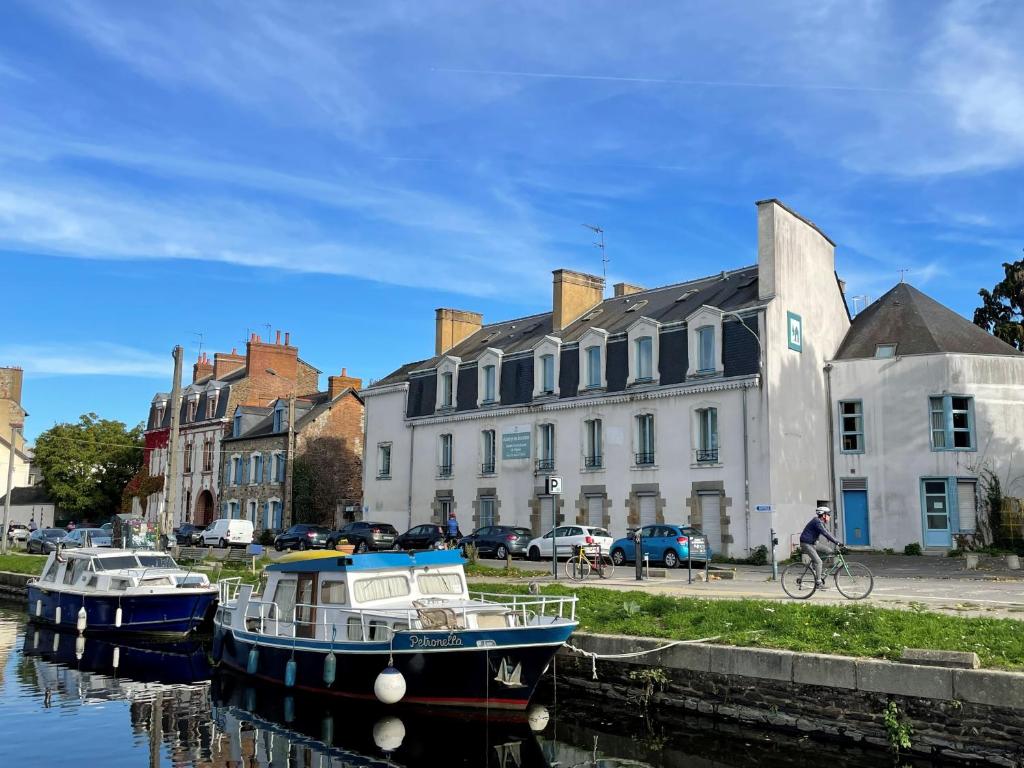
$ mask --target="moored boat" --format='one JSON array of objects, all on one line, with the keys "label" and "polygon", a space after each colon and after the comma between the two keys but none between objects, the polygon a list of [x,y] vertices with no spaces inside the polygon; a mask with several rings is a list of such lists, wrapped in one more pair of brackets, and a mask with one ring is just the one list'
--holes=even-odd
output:
[{"label": "moored boat", "polygon": [[183,570],[168,554],[141,550],[122,550],[103,547],[56,551],[50,554],[41,576],[28,584],[28,612],[31,620],[85,633],[139,634],[166,637],[183,637],[197,630],[208,617],[218,593],[205,574]]},{"label": "moored boat", "polygon": [[214,658],[246,675],[294,688],[348,697],[407,703],[516,709],[525,709],[538,683],[558,649],[576,628],[574,597],[468,593],[461,554],[455,550],[342,555],[336,552],[307,552],[289,556],[267,567],[267,584],[261,596],[249,585],[222,581],[220,602],[214,618]]}]

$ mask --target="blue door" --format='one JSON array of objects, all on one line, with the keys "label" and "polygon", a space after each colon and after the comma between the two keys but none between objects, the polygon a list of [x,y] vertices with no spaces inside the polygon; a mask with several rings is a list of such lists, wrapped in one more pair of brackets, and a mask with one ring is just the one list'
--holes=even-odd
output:
[{"label": "blue door", "polygon": [[947,479],[924,479],[922,483],[924,545],[928,547],[950,547],[952,542],[951,537],[951,529],[948,484]]},{"label": "blue door", "polygon": [[870,546],[867,490],[843,490],[844,525],[846,544],[853,546]]}]

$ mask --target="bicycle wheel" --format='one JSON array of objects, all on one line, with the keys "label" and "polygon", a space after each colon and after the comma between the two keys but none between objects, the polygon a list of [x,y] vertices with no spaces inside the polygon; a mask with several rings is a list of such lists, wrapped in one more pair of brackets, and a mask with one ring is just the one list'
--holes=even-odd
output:
[{"label": "bicycle wheel", "polygon": [[599,565],[599,574],[601,578],[609,579],[613,578],[615,570],[615,566],[610,555],[601,555]]},{"label": "bicycle wheel", "polygon": [[845,562],[835,574],[835,584],[840,593],[849,599],[856,600],[866,598],[873,589],[873,574],[864,564]]},{"label": "bicycle wheel", "polygon": [[813,568],[802,563],[793,563],[785,568],[781,577],[782,588],[793,599],[807,599],[817,590],[817,583]]},{"label": "bicycle wheel", "polygon": [[589,575],[591,571],[591,564],[586,559],[572,558],[566,562],[565,567],[566,574],[571,580],[581,581],[586,579]]}]

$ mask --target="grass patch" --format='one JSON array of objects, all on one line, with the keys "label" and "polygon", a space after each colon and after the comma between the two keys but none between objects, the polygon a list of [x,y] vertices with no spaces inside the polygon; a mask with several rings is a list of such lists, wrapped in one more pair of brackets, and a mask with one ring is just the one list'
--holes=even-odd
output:
[{"label": "grass patch", "polygon": [[[879,608],[864,604],[836,605],[806,604],[753,600],[706,600],[591,588],[573,589],[554,585],[541,587],[544,594],[578,596],[577,614],[581,630],[612,634],[680,639],[716,637],[721,644],[898,660],[905,647],[976,652],[985,667],[1024,670],[1024,627],[1019,620],[949,616],[932,613]],[[526,585],[488,584],[480,588],[490,592],[526,593]]]},{"label": "grass patch", "polygon": [[0,571],[34,575],[40,575],[47,559],[47,556],[12,553],[5,555],[0,555]]},{"label": "grass patch", "polygon": [[495,567],[483,565],[478,562],[468,562],[464,565],[466,576],[470,578],[475,577],[487,577],[510,578],[525,579],[542,577],[546,574],[517,568]]}]

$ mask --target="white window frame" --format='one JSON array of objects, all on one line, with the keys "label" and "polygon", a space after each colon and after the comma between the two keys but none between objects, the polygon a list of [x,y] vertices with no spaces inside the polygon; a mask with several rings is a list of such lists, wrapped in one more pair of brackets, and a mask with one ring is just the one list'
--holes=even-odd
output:
[{"label": "white window frame", "polygon": [[[627,329],[628,369],[627,386],[638,384],[657,384],[660,378],[659,373],[659,353],[660,323],[646,317],[641,317]],[[650,376],[645,378],[640,376],[640,362],[638,354],[638,340],[645,337],[651,337],[651,350],[650,361],[651,365]]]},{"label": "white window frame", "polygon": [[188,396],[187,407],[187,422],[193,422],[197,420],[200,395],[196,394]]},{"label": "white window frame", "polygon": [[219,399],[219,391],[214,390],[207,393],[207,410],[206,419],[213,419],[216,415],[217,407]]},{"label": "white window frame", "polygon": [[[377,479],[390,479],[391,475],[391,471],[393,444],[390,442],[382,442],[377,444]],[[385,463],[385,453],[388,458]]]},{"label": "white window frame", "polygon": [[[457,407],[458,371],[462,358],[451,356],[444,356],[438,365],[437,370],[437,378],[435,411],[452,411]],[[451,388],[450,395],[450,402],[446,403],[445,398],[444,384],[446,375],[450,375]]]},{"label": "white window frame", "polygon": [[[546,336],[534,346],[534,379],[533,398],[559,396],[559,390],[561,340],[552,336]],[[545,389],[543,378],[543,360],[546,355],[551,355],[552,365],[552,378],[550,391]]]},{"label": "white window frame", "polygon": [[[718,376],[724,372],[722,357],[722,312],[716,308],[704,305],[686,318],[688,337],[688,364],[686,378]],[[712,327],[714,344],[713,359],[713,367],[709,369],[702,369],[700,363],[699,330],[706,327]]]},{"label": "white window frame", "polygon": [[596,471],[604,468],[603,434],[603,421],[598,415],[584,420],[583,425],[583,466],[585,471]]},{"label": "white window frame", "polygon": [[[500,387],[501,365],[503,353],[499,349],[488,348],[477,358],[477,367],[478,383],[477,390],[478,394],[477,401],[477,407],[481,407],[500,403]],[[493,367],[494,373],[493,397],[488,400],[486,389],[486,371],[487,367]]]},{"label": "white window frame", "polygon": [[[691,408],[692,467],[716,467],[722,464],[721,442],[721,421],[722,409],[720,403],[704,401],[696,404]],[[705,447],[702,438],[708,412],[713,410],[715,414],[715,428],[713,446]],[[699,452],[706,450],[717,450],[717,457],[713,460],[699,460]]]},{"label": "white window frame", "polygon": [[[452,433],[443,433],[438,436],[438,477],[445,478],[453,477],[454,472],[454,437]],[[443,472],[445,467],[447,467],[447,473]]]},{"label": "white window frame", "polygon": [[[649,410],[635,412],[633,419],[633,435],[634,449],[632,466],[645,469],[656,467],[657,457],[657,429],[654,412]],[[641,430],[641,425],[644,418],[650,418],[650,436],[649,445],[644,445]],[[641,454],[650,454],[652,459],[650,463],[640,464],[637,457]]]},{"label": "white window frame", "polygon": [[[607,389],[607,346],[608,332],[599,328],[591,328],[584,333],[579,342],[579,391]],[[600,375],[598,384],[591,384],[587,350],[594,345],[600,348]]]},{"label": "white window frame", "polygon": [[[495,496],[491,495],[478,497],[478,528],[495,526],[495,519],[497,515],[497,500]],[[485,502],[490,502],[490,513],[489,518],[485,518],[484,513],[484,508]]]},{"label": "white window frame", "polygon": [[284,475],[287,471],[286,459],[285,452],[281,450],[276,450],[272,452],[273,471],[272,479],[273,483],[278,484],[283,483],[285,479]]},{"label": "white window frame", "polygon": [[241,472],[242,462],[241,454],[235,453],[230,458],[230,486],[237,486],[242,484],[242,479],[243,477]]},{"label": "white window frame", "polygon": [[[497,465],[497,430],[492,427],[481,430],[480,444],[481,450],[481,475],[491,475],[496,473]],[[489,471],[485,471],[487,466],[491,467]]]},{"label": "white window frame", "polygon": [[556,443],[557,437],[555,424],[552,422],[544,422],[537,425],[536,432],[536,459],[538,463],[538,470],[542,461],[550,462],[547,469],[542,471],[550,471],[554,469],[556,460]]}]

